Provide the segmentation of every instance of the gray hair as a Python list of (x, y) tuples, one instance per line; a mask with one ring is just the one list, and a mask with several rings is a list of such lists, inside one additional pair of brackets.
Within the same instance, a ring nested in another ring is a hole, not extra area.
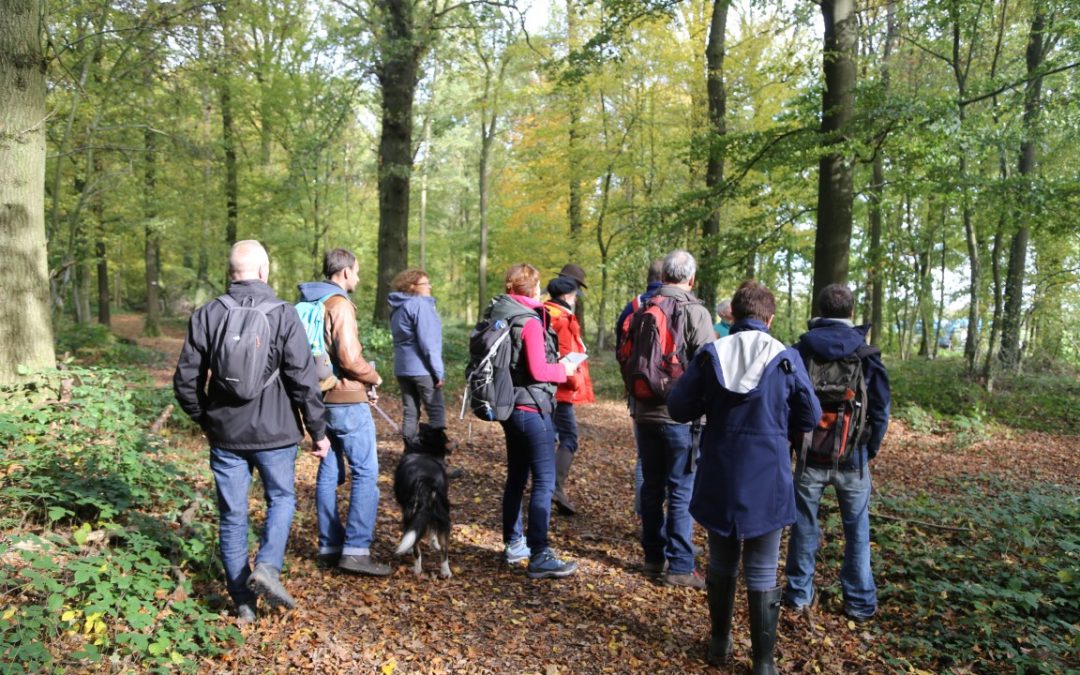
[(694, 256), (686, 250), (678, 249), (669, 253), (665, 258), (663, 264), (663, 281), (666, 283), (685, 284), (695, 277), (696, 271), (696, 262)]
[(716, 308), (716, 314), (721, 315), (725, 315), (731, 306), (731, 301), (726, 299), (717, 303)]

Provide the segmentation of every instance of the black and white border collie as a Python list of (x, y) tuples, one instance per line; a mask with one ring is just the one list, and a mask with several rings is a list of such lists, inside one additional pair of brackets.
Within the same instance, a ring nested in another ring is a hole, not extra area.
[(406, 443), (406, 448), (396, 468), (394, 480), (394, 491), (395, 497), (402, 510), (403, 534), (395, 553), (401, 555), (411, 548), (414, 556), (413, 573), (418, 576), (422, 574), (421, 542), (430, 534), (430, 546), (441, 553), (440, 577), (445, 579), (452, 576), (448, 558), (451, 526), (447, 475), (443, 459), (451, 450), (445, 430), (432, 428), (425, 424), (421, 424), (418, 442)]

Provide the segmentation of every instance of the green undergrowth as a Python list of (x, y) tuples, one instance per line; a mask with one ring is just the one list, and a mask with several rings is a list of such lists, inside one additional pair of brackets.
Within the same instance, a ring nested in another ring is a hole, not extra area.
[(0, 670), (7, 672), (79, 669), (98, 664), (125, 670), (195, 670), (198, 659), (217, 654), (240, 635), (201, 600), (195, 588), (214, 575), (214, 511), (209, 499), (197, 493), (186, 458), (172, 455), (162, 439), (146, 432), (164, 404), (164, 395), (139, 380), (134, 371), (76, 368), (41, 375), (25, 384), (0, 390), (0, 643)]
[(95, 366), (129, 368), (145, 368), (165, 366), (163, 354), (154, 350), (139, 346), (112, 333), (108, 327), (94, 323), (61, 323), (56, 326), (55, 347), (58, 358), (87, 366)]
[(967, 445), (987, 437), (995, 425), (1016, 429), (1073, 435), (1080, 434), (1080, 377), (1074, 372), (1036, 372), (1013, 375), (1000, 374), (995, 381), (993, 393), (988, 393), (982, 383), (967, 376), (963, 359), (950, 358), (933, 361), (918, 359), (903, 361), (887, 359), (891, 386), (893, 415), (903, 419), (915, 430), (924, 433), (955, 431), (961, 435), (957, 442)]
[[(918, 490), (891, 485), (875, 495), (871, 521), (875, 575), (879, 590), (879, 617), (868, 629), (880, 635), (877, 649), (896, 671), (1055, 673), (1076, 671), (1080, 664), (1080, 490), (1076, 486), (1007, 484), (990, 477), (937, 478)], [(827, 540), (818, 557), (821, 598), (830, 611), (842, 611), (842, 594), (837, 579), (843, 555), (842, 530), (834, 500), (825, 499), (829, 506), (823, 529)]]

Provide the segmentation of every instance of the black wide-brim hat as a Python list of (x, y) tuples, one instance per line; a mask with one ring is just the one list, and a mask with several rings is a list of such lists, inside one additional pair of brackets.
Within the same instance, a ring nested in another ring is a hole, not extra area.
[(577, 282), (578, 285), (583, 288), (587, 288), (585, 281), (585, 272), (581, 267), (574, 264), (567, 264), (559, 271), (558, 276), (570, 278)]

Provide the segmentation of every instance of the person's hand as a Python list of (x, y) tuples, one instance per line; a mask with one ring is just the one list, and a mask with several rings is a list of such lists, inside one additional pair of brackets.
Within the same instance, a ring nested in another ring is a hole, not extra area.
[(569, 362), (564, 360), (562, 363), (567, 377), (569, 378), (571, 376), (577, 371), (578, 364)]
[(438, 389), (438, 388), (442, 388), (444, 385), (444, 380), (440, 379), (435, 382), (435, 383), (434, 387)]
[(367, 395), (369, 402), (374, 404), (378, 402), (379, 397), (375, 386), (372, 386), (367, 389)]
[(330, 449), (330, 442), (327, 437), (323, 437), (320, 441), (313, 441), (312, 446), (310, 451), (312, 455), (320, 459), (324, 458), (327, 456)]
[(376, 377), (377, 381), (371, 386), (376, 387), (380, 386), (383, 384), (383, 380), (381, 376), (376, 373)]

